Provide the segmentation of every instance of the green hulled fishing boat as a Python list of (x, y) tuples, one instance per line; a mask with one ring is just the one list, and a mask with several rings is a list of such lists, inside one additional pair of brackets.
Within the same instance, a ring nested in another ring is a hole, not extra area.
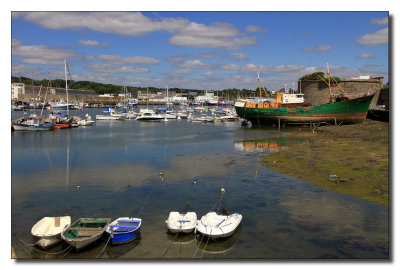
[[(275, 122), (296, 123), (311, 123), (332, 122), (336, 123), (353, 122), (359, 122), (366, 118), (367, 113), (374, 94), (353, 98), (348, 97), (341, 95), (339, 99), (333, 100), (330, 90), (330, 102), (326, 104), (313, 106), (306, 103), (302, 94), (290, 94), (278, 93), (276, 99), (266, 98), (261, 98), (261, 89), (260, 91), (260, 98), (246, 99), (239, 100), (235, 102), (235, 108), (238, 116), (249, 121), (254, 125), (259, 125), (270, 124)], [(329, 88), (331, 91), (331, 78), (328, 71), (328, 82)]]

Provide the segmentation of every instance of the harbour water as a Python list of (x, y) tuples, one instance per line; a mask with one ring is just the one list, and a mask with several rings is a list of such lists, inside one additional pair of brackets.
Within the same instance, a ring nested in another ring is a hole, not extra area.
[[(38, 132), (11, 132), (12, 157), (12, 207), (11, 212), (12, 246), (18, 258), (97, 258), (105, 247), (103, 258), (140, 259), (172, 258), (177, 259), (312, 259), (332, 258), (385, 259), (389, 258), (389, 212), (388, 207), (324, 189), (309, 183), (276, 172), (261, 164), (262, 157), (283, 147), (290, 147), (290, 143), (302, 143), (295, 138), (298, 131), (243, 127), (236, 122), (212, 124), (192, 123), (185, 120), (171, 120), (167, 122), (144, 123), (133, 120), (119, 121), (96, 121), (95, 126)], [(44, 216), (57, 216), (70, 214), (73, 221), (81, 217), (108, 217), (112, 219), (123, 216), (139, 217), (143, 219), (140, 238), (126, 245), (115, 246), (107, 245), (105, 237), (85, 250), (63, 252), (68, 246), (64, 243), (43, 252), (29, 245), (35, 241), (30, 234), (32, 226)], [(237, 212), (243, 215), (242, 223), (233, 236), (223, 240), (206, 241), (192, 235), (176, 236), (167, 233), (165, 223), (170, 211), (194, 211), (200, 217), (215, 207), (221, 197), (220, 188), (226, 189), (221, 205), (227, 205), (231, 213)], [(86, 109), (84, 113), (89, 113), (95, 120), (95, 114), (102, 114), (102, 109)], [(24, 112), (13, 112), (12, 117), (17, 119)]]

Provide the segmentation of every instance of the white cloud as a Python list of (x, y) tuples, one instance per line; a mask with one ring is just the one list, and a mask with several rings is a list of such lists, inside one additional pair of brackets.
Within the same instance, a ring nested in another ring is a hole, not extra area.
[(79, 40), (80, 43), (85, 46), (99, 46), (99, 42), (95, 40)]
[(221, 66), (222, 69), (227, 70), (240, 70), (240, 66), (239, 66), (235, 64), (225, 64)]
[(187, 25), (189, 21), (183, 18), (164, 18), (158, 21), (147, 17), (138, 12), (26, 12), (22, 14), (25, 20), (36, 23), (46, 28), (55, 30), (68, 29), (78, 30), (84, 28), (90, 29), (91, 30), (129, 36), (141, 36), (156, 31), (161, 31), (174, 32)]
[(270, 68), (266, 66), (262, 65), (251, 64), (247, 64), (241, 68), (242, 71), (249, 72), (249, 71), (256, 72), (265, 71), (270, 70)]
[(257, 26), (249, 25), (247, 26), (246, 27), (246, 31), (249, 32), (259, 32), (265, 34), (267, 32), (263, 27)]
[(92, 64), (89, 64), (85, 67), (92, 71), (96, 72), (105, 73), (117, 74), (122, 73), (145, 73), (149, 72), (148, 68), (138, 68), (127, 66), (119, 66), (107, 63), (96, 63)]
[(237, 29), (233, 25), (225, 23), (214, 23), (209, 26), (192, 22), (183, 29), (182, 29), (169, 40), (170, 44), (174, 45), (187, 47), (208, 48), (214, 48), (237, 49), (243, 48), (243, 47), (256, 44), (258, 42), (255, 37), (242, 37)]
[[(45, 28), (57, 30), (66, 29), (78, 30), (83, 29), (88, 29), (101, 32), (129, 36), (140, 36), (148, 34), (155, 31), (163, 31), (175, 34), (169, 39), (170, 44), (184, 47), (213, 48), (240, 49), (246, 46), (253, 45), (259, 41), (254, 37), (243, 36), (232, 24), (218, 22), (214, 23), (209, 26), (202, 24), (191, 22), (185, 18), (161, 18), (157, 20), (146, 16), (139, 12), (24, 12), (13, 15), (15, 17), (22, 17), (26, 20), (40, 25)], [(251, 30), (266, 31), (259, 28), (250, 27)]]
[(173, 62), (181, 62), (185, 59), (181, 56), (168, 56), (167, 59), (168, 61)]
[(233, 59), (240, 60), (247, 60), (248, 58), (247, 54), (241, 53), (233, 53), (232, 56)]
[(192, 73), (190, 70), (191, 69), (178, 69), (180, 70), (175, 70), (169, 73), (168, 75), (171, 76), (182, 76)]
[(310, 47), (306, 47), (301, 49), (301, 51), (329, 51), (331, 50), (331, 46), (329, 45), (319, 45), (321, 46)]
[(375, 46), (384, 44), (388, 43), (388, 28), (384, 28), (376, 32), (364, 35), (358, 39), (357, 38), (357, 42), (361, 45), (370, 46)]
[(213, 72), (209, 71), (204, 73), (203, 72), (203, 76), (211, 76), (209, 77), (214, 76), (215, 76), (217, 75)]
[(98, 41), (94, 40), (79, 40), (79, 43), (83, 45), (84, 46), (99, 46), (108, 47), (108, 43), (107, 42), (99, 43)]
[(367, 59), (371, 59), (374, 58), (374, 55), (370, 53), (362, 53), (362, 54), (356, 57), (357, 58)]
[(60, 66), (64, 65), (64, 60), (60, 59), (61, 60), (45, 59), (27, 58), (25, 59), (23, 59), (19, 62), (26, 64), (44, 65), (55, 65)]
[(384, 17), (386, 18), (373, 18), (370, 23), (372, 24), (383, 25), (387, 25), (389, 21), (388, 18), (389, 17)]
[(97, 56), (90, 56), (85, 59), (90, 60), (102, 60), (106, 63), (117, 64), (117, 65), (130, 64), (156, 64), (160, 63), (160, 60), (158, 59), (147, 57), (140, 56), (126, 57), (122, 57), (118, 55), (101, 55)]
[(61, 48), (57, 47), (48, 47), (43, 45), (39, 45), (23, 46), (19, 40), (12, 39), (12, 56), (18, 56), (27, 58), (20, 61), (26, 63), (34, 64), (51, 65), (58, 65), (62, 59), (66, 59), (72, 57), (78, 56), (78, 54), (74, 52), (65, 50)]
[(207, 63), (199, 61), (201, 60), (195, 59), (197, 60), (189, 60), (178, 64), (179, 67), (188, 68), (196, 68), (203, 69), (210, 68), (214, 68), (217, 66), (211, 63)]

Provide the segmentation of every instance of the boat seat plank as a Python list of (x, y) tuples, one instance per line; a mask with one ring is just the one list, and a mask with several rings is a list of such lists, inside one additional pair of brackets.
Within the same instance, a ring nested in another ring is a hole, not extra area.
[(95, 228), (87, 227), (70, 227), (69, 230), (84, 231), (100, 231), (104, 229), (103, 227), (93, 227)]
[(138, 226), (134, 226), (120, 225), (111, 225), (108, 227), (115, 228), (123, 228), (130, 229), (134, 229), (138, 228)]
[(99, 232), (93, 231), (78, 231), (77, 236), (78, 237), (88, 237), (96, 235)]
[(139, 223), (139, 221), (137, 220), (133, 220), (119, 219), (118, 222), (123, 223)]

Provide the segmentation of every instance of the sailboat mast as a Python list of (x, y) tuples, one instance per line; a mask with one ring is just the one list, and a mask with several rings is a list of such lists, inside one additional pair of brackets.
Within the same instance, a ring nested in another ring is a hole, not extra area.
[(66, 87), (66, 91), (67, 107), (67, 114), (69, 117), (69, 107), (68, 92), (68, 83), (67, 74), (67, 70), (66, 59), (64, 60), (65, 66), (65, 75)]
[(331, 104), (332, 102), (332, 94), (331, 90), (330, 77), (329, 66), (327, 62), (327, 72), (328, 78), (329, 94), (329, 100)]

